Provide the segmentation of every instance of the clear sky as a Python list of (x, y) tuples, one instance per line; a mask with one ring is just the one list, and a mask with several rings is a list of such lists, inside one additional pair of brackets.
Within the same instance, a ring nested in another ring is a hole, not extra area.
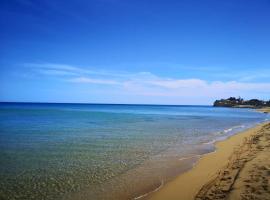
[(270, 0), (264, 0), (87, 0), (0, 0), (0, 101), (62, 102), (124, 103), (186, 104), (211, 104), (214, 99), (232, 96), (240, 96), (246, 98), (253, 98), (270, 99)]

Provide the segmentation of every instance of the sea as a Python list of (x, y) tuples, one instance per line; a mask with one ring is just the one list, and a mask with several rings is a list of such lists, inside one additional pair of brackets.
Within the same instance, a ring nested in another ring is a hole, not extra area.
[(82, 104), (60, 103), (0, 103), (0, 199), (8, 200), (12, 199), (29, 200), (86, 199), (143, 199), (149, 194), (158, 190), (165, 184), (178, 175), (192, 168), (202, 155), (215, 151), (214, 143), (219, 140), (223, 140), (230, 136), (270, 119), (269, 114), (259, 113), (252, 109), (226, 108), (207, 106), (166, 105), (139, 105), (117, 104)]

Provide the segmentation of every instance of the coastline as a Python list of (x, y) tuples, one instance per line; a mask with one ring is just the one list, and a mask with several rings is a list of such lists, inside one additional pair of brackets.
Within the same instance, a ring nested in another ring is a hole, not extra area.
[(270, 107), (263, 107), (265, 108), (256, 109), (257, 111), (265, 113), (270, 113)]
[[(187, 200), (198, 199), (205, 199), (205, 195), (210, 192), (209, 184), (211, 181), (219, 179), (219, 181), (225, 177), (217, 178), (220, 175), (218, 174), (224, 171), (224, 167), (230, 165), (230, 159), (239, 154), (236, 149), (246, 148), (247, 144), (246, 140), (249, 141), (260, 133), (264, 130), (265, 126), (270, 126), (270, 122), (265, 122), (247, 130), (238, 133), (222, 141), (219, 141), (215, 143), (216, 150), (215, 151), (202, 156), (201, 158), (192, 169), (180, 175), (171, 181), (164, 185), (161, 189), (156, 192), (150, 194), (144, 199), (159, 200), (168, 199), (172, 200), (177, 199), (183, 199)], [(230, 180), (233, 180), (233, 183), (236, 182), (236, 178), (230, 177), (226, 186), (231, 188), (233, 184), (229, 184)], [(265, 110), (258, 110), (264, 112), (269, 112), (269, 109)], [(235, 173), (235, 170), (231, 170), (231, 173)], [(246, 151), (251, 152), (251, 148)], [(221, 198), (212, 198), (215, 199), (223, 199)], [(242, 158), (236, 158), (238, 159), (244, 159)], [(228, 196), (227, 192), (225, 195)]]

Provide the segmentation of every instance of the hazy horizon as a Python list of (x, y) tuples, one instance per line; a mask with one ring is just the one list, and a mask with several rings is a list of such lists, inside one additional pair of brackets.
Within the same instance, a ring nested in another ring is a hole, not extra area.
[[(0, 101), (0, 103), (17, 104), (15, 103), (24, 104), (84, 104), (88, 105), (86, 104), (92, 105), (90, 104), (97, 105), (128, 105), (141, 106), (139, 105), (146, 106), (199, 106), (197, 107), (204, 106), (213, 106), (213, 102), (209, 104), (158, 104), (152, 103), (154, 104), (146, 103), (120, 103), (122, 102), (116, 103), (110, 103), (104, 102), (106, 103), (100, 102), (45, 102), (39, 101), (41, 102), (29, 101)], [(260, 100), (269, 101), (268, 99), (258, 99)], [(244, 100), (246, 100), (245, 98)]]

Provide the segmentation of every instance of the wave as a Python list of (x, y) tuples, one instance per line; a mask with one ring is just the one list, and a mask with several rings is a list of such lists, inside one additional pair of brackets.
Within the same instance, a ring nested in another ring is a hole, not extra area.
[(212, 138), (211, 140), (203, 142), (200, 144), (207, 145), (211, 145), (218, 141), (222, 140), (231, 135), (231, 133), (235, 133), (233, 131), (237, 130), (238, 129), (243, 129), (247, 127), (246, 125), (236, 125), (218, 132), (212, 134), (212, 135), (214, 138), (214, 139)]
[(244, 128), (247, 126), (243, 125), (236, 125), (238, 126), (234, 126), (230, 128), (226, 129), (221, 132), (226, 133), (227, 133), (239, 128)]
[(200, 155), (191, 155), (193, 156), (183, 157), (179, 159), (178, 160), (180, 161), (190, 159), (196, 157), (200, 157)]
[(152, 193), (156, 192), (162, 188), (164, 184), (164, 181), (162, 180), (160, 185), (156, 188), (153, 190), (144, 194), (134, 198), (134, 200), (142, 199), (143, 198), (147, 196)]

